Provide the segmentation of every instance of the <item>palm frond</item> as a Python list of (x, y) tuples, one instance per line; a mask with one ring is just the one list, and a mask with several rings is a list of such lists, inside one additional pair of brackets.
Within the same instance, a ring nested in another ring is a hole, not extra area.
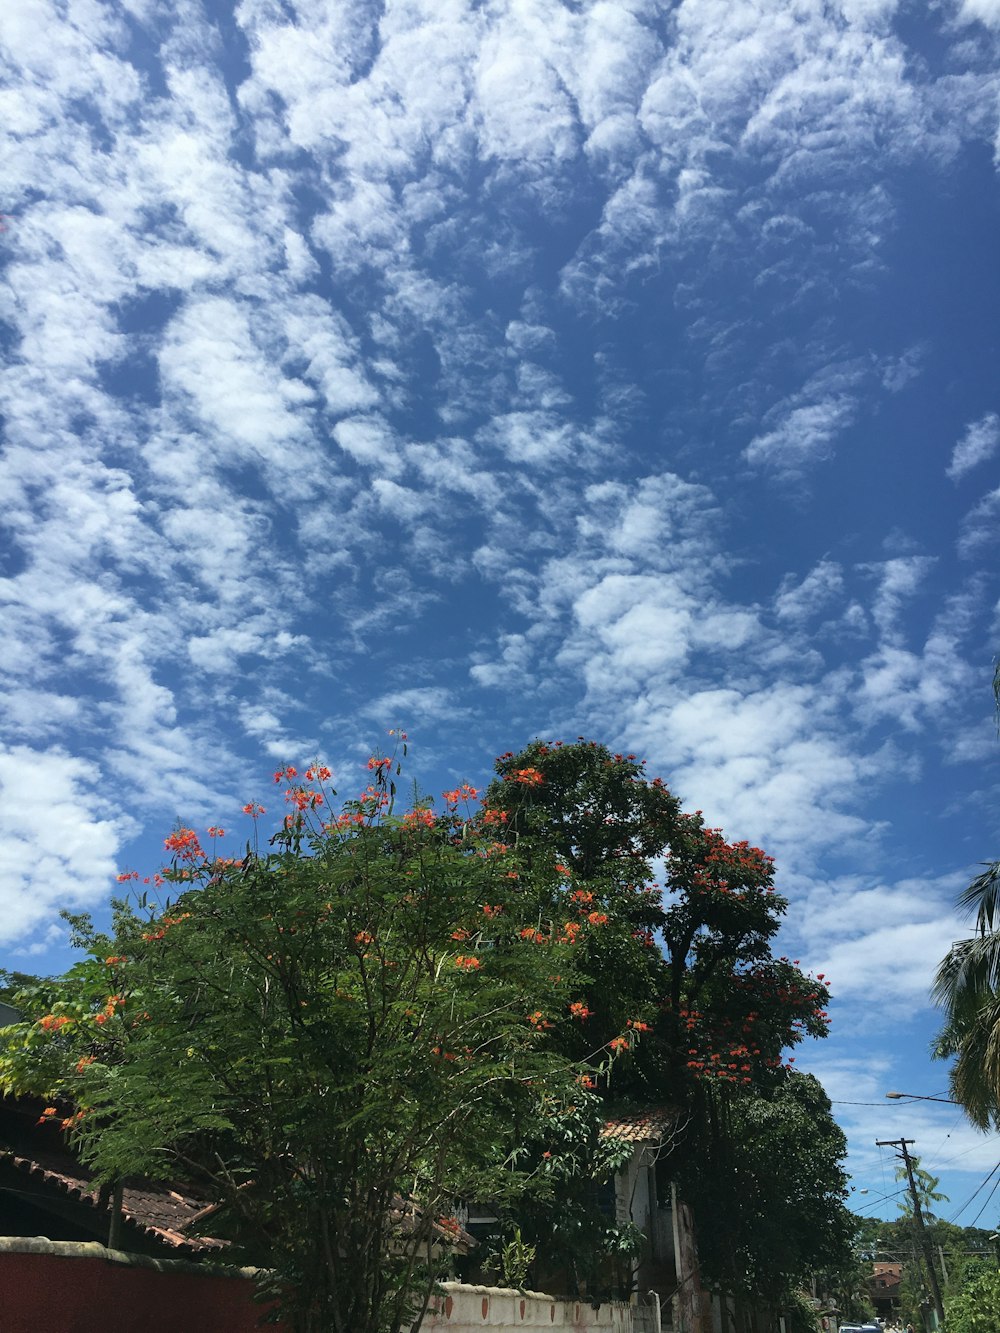
[(986, 867), (983, 873), (976, 877), (957, 899), (957, 906), (962, 910), (968, 911), (974, 909), (976, 913), (976, 930), (982, 935), (997, 929), (1000, 924), (1000, 861), (989, 863), (983, 863)]

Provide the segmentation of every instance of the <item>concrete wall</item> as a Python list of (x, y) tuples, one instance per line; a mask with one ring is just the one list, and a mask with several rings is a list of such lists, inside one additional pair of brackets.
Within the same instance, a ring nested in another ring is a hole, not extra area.
[(618, 1303), (603, 1304), (596, 1311), (585, 1301), (564, 1301), (545, 1294), (450, 1283), (445, 1283), (443, 1295), (437, 1297), (422, 1326), (422, 1333), (476, 1333), (489, 1329), (512, 1333), (530, 1329), (557, 1329), (567, 1333), (633, 1333), (632, 1311), (629, 1306)]

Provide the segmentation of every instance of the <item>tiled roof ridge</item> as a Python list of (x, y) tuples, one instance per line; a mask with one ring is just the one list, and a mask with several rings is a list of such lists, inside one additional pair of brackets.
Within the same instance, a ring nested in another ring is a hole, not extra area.
[(674, 1127), (678, 1115), (676, 1107), (661, 1104), (645, 1107), (621, 1107), (608, 1114), (600, 1134), (605, 1138), (614, 1138), (637, 1142), (658, 1140)]
[[(195, 1207), (196, 1202), (167, 1188), (148, 1192), (125, 1184), (122, 1194), (122, 1217), (124, 1222), (141, 1233), (161, 1241), (175, 1249), (198, 1253), (226, 1248), (228, 1243), (220, 1239), (184, 1236), (179, 1228), (154, 1223), (143, 1219), (141, 1212), (141, 1197), (151, 1192), (161, 1196), (165, 1193), (192, 1210), (190, 1215), (181, 1225), (187, 1225), (205, 1209)], [(101, 1212), (110, 1212), (109, 1204), (101, 1202), (99, 1187), (92, 1185), (84, 1175), (74, 1176), (52, 1169), (33, 1158), (20, 1155), (12, 1151), (0, 1151), (0, 1160), (6, 1160), (16, 1169)]]

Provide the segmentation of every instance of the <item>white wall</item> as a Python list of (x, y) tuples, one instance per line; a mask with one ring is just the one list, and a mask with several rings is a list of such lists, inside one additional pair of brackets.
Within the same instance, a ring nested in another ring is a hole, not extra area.
[(436, 1298), (422, 1325), (422, 1333), (475, 1333), (488, 1329), (514, 1333), (529, 1329), (559, 1329), (566, 1333), (589, 1333), (600, 1330), (604, 1333), (633, 1333), (632, 1311), (629, 1306), (618, 1303), (602, 1304), (596, 1311), (585, 1301), (564, 1301), (542, 1293), (524, 1292), (446, 1282), (443, 1286), (444, 1294)]

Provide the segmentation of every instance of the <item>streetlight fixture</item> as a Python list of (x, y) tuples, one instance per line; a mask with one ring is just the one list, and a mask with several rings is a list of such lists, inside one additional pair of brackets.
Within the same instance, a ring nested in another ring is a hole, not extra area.
[(896, 1091), (889, 1091), (884, 1094), (886, 1098), (890, 1099), (927, 1100), (953, 1105), (961, 1105), (961, 1103), (949, 1098), (918, 1094), (913, 1094)]

